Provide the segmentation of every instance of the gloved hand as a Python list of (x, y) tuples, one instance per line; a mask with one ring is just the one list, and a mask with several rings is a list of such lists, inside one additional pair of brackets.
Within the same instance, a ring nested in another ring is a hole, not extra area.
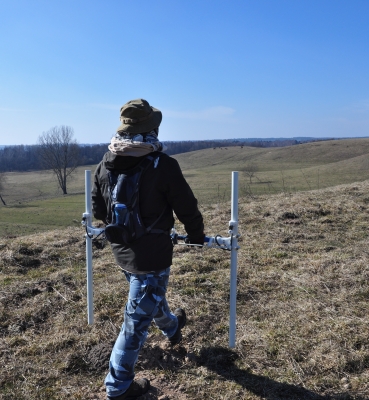
[(202, 247), (204, 244), (205, 234), (203, 233), (201, 237), (197, 237), (195, 238), (188, 235), (184, 240), (186, 244), (193, 244), (200, 245)]

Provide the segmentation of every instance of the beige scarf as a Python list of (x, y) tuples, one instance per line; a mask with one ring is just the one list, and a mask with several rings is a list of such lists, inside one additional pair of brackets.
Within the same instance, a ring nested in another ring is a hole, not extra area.
[(108, 147), (110, 151), (114, 154), (122, 156), (127, 156), (140, 157), (148, 154), (155, 151), (166, 151), (166, 146), (161, 143), (162, 142), (157, 141), (153, 143), (136, 141), (133, 141), (129, 139), (120, 139), (113, 137), (109, 146)]

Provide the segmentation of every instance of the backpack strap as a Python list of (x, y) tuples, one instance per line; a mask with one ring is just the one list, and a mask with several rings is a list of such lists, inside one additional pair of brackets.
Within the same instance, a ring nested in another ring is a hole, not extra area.
[(152, 229), (152, 227), (156, 225), (156, 223), (160, 220), (167, 208), (167, 206), (165, 206), (163, 210), (159, 216), (150, 226), (146, 228), (146, 232), (149, 233), (164, 233), (168, 234), (170, 233), (169, 231), (165, 231), (161, 229)]
[[(139, 185), (141, 178), (146, 169), (148, 168), (153, 161), (155, 161), (154, 166), (154, 168), (156, 168), (159, 161), (160, 154), (155, 154), (157, 155), (149, 155), (145, 158), (141, 164), (143, 169), (141, 175), (139, 179), (138, 184)], [(167, 209), (167, 205), (166, 205), (159, 216), (150, 226), (145, 229), (147, 234), (148, 233), (154, 233), (159, 234), (161, 233), (170, 234), (170, 231), (166, 231), (161, 229), (152, 229), (159, 221), (162, 217)], [(138, 200), (138, 195), (137, 198)]]

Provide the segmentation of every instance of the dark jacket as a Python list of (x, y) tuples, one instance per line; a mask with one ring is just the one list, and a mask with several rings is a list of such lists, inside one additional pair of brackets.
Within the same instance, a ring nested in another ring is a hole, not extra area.
[[(154, 228), (169, 232), (174, 225), (173, 211), (183, 224), (188, 235), (193, 238), (202, 238), (204, 228), (202, 216), (197, 206), (197, 201), (191, 189), (187, 183), (176, 160), (163, 153), (151, 153), (151, 155), (160, 157), (156, 169), (153, 162), (142, 176), (139, 193), (139, 202), (141, 215), (145, 226), (150, 226), (159, 216), (166, 206), (165, 212)], [(123, 269), (135, 273), (142, 273), (163, 270), (172, 264), (173, 245), (169, 234), (152, 233), (143, 236), (129, 245), (111, 244), (116, 261)], [(108, 170), (125, 171), (135, 167), (144, 157), (118, 156), (108, 151), (96, 169), (94, 177), (94, 184), (92, 192), (92, 207), (94, 217), (107, 223), (112, 221), (109, 187)]]

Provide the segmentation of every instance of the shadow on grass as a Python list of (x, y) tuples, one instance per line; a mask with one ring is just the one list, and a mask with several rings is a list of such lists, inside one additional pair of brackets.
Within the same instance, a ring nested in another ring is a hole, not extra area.
[(243, 370), (234, 365), (234, 361), (239, 358), (238, 354), (232, 350), (220, 347), (209, 347), (201, 350), (200, 355), (196, 358), (196, 362), (204, 366), (222, 376), (226, 379), (235, 382), (247, 390), (263, 399), (270, 400), (285, 400), (289, 399), (294, 400), (348, 400), (352, 399), (359, 400), (365, 400), (365, 397), (352, 396), (347, 393), (343, 393), (323, 396), (302, 387), (296, 385), (285, 383), (281, 383), (267, 377), (256, 375), (246, 370)]
[(38, 205), (33, 205), (26, 203), (22, 204), (13, 204), (7, 205), (7, 208), (10, 209), (14, 208), (18, 209), (27, 208), (37, 208), (40, 206)]

